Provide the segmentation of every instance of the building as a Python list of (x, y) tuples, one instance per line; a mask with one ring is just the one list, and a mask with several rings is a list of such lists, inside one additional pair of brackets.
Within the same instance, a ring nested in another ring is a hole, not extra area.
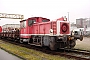
[(76, 25), (78, 29), (81, 28), (83, 28), (84, 34), (85, 35), (90, 35), (90, 18), (79, 18), (81, 19), (76, 19)]
[(90, 29), (90, 19), (88, 20), (87, 21), (87, 27), (89, 27)]
[(84, 28), (85, 22), (86, 19), (82, 18), (78, 19), (76, 19), (76, 24), (77, 28)]
[(81, 19), (76, 19), (76, 24), (77, 28), (86, 28), (90, 27), (90, 19), (86, 18), (79, 18)]

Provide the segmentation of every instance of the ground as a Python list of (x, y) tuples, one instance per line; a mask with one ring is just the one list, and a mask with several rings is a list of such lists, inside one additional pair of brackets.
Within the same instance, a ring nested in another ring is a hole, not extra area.
[(77, 39), (76, 44), (75, 48), (81, 49), (88, 50), (90, 51), (90, 37), (84, 37), (84, 39), (82, 41), (78, 40)]

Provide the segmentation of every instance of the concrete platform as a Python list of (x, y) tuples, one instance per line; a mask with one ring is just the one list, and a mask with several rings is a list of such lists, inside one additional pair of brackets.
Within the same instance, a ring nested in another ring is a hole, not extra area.
[(10, 54), (7, 52), (1, 49), (0, 50), (0, 60), (23, 60), (19, 58), (11, 54)]

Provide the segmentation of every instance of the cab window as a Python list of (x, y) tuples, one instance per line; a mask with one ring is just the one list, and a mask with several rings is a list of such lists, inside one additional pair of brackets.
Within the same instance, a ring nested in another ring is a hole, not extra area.
[(24, 22), (21, 22), (20, 26), (22, 27), (20, 28), (25, 28), (26, 26), (26, 21), (22, 21)]
[(43, 20), (42, 21), (42, 22), (46, 22), (50, 21), (45, 19)]
[(30, 26), (35, 23), (36, 23), (36, 20), (28, 20), (28, 25)]

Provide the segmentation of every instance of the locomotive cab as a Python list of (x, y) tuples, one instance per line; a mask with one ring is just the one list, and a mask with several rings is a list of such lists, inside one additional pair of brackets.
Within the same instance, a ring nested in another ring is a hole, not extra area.
[[(20, 41), (22, 44), (23, 42), (28, 42), (28, 39), (31, 38), (31, 35), (35, 34), (36, 33), (36, 31), (34, 32), (33, 30), (35, 29), (35, 30), (37, 30), (37, 26), (36, 27), (33, 25), (38, 24), (43, 22), (49, 22), (50, 20), (46, 18), (43, 18), (43, 17), (32, 17), (25, 20), (20, 21), (20, 27), (22, 28), (20, 29)], [(35, 28), (34, 27), (35, 27)], [(35, 28), (36, 28), (36, 29)]]

